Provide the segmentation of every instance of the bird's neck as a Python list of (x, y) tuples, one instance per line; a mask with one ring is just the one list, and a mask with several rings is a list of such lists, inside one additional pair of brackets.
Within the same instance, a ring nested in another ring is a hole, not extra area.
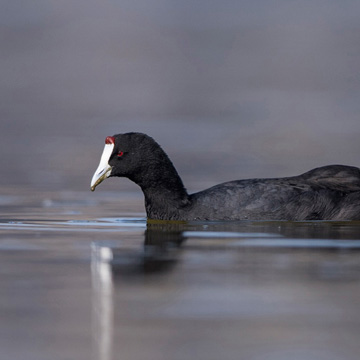
[(150, 163), (139, 172), (131, 177), (131, 180), (141, 187), (145, 198), (145, 206), (148, 219), (161, 219), (180, 220), (181, 218), (181, 214), (189, 207), (190, 203), (189, 196), (178, 173), (170, 160), (166, 156), (159, 162)]

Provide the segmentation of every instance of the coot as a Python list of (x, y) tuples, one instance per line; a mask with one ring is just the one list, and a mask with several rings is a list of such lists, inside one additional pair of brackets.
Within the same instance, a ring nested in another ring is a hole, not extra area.
[(96, 186), (108, 177), (116, 176), (128, 178), (140, 186), (144, 194), (146, 211), (148, 219), (171, 220), (289, 220), (297, 221), (310, 220), (360, 220), (360, 169), (355, 167), (339, 165), (334, 165), (317, 168), (298, 176), (282, 178), (237, 180), (223, 183), (202, 191), (189, 195), (186, 190), (181, 179), (171, 161), (159, 145), (149, 136), (139, 133), (126, 133), (107, 137), (99, 165), (91, 181), (91, 190), (94, 191)]

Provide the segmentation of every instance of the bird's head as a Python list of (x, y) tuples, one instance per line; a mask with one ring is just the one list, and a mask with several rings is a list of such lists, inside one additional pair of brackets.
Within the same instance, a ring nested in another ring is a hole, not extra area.
[(156, 153), (159, 152), (160, 147), (152, 138), (144, 134), (138, 133), (124, 133), (106, 137), (105, 142), (105, 146), (98, 166), (91, 180), (91, 190), (94, 191), (97, 185), (107, 178), (112, 176), (125, 177), (132, 179), (133, 175), (141, 173), (142, 169), (152, 163), (156, 158)]

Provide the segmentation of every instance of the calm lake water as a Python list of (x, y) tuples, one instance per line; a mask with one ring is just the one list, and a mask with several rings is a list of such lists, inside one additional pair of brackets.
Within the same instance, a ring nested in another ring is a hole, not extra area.
[(293, 360), (314, 359), (358, 359), (360, 351), (359, 335), (360, 325), (360, 222), (308, 222), (304, 223), (266, 222), (146, 223), (141, 194), (128, 192), (28, 192), (10, 188), (0, 199), (2, 214), (0, 225), (1, 312), (0, 339), (2, 359), (48, 360), (83, 359), (109, 360), (114, 359), (158, 360), (219, 359)]

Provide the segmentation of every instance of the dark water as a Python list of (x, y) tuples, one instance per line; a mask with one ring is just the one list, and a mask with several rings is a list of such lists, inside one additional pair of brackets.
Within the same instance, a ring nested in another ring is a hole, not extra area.
[(307, 359), (358, 359), (360, 351), (358, 336), (360, 328), (360, 224), (355, 222), (315, 222), (297, 223), (281, 222), (145, 223), (141, 196), (137, 193), (93, 193), (68, 192), (28, 193), (17, 189), (0, 198), (2, 214), (0, 225), (1, 316), (0, 339), (2, 359), (48, 360), (79, 359), (164, 359), (254, 359), (258, 360)]

